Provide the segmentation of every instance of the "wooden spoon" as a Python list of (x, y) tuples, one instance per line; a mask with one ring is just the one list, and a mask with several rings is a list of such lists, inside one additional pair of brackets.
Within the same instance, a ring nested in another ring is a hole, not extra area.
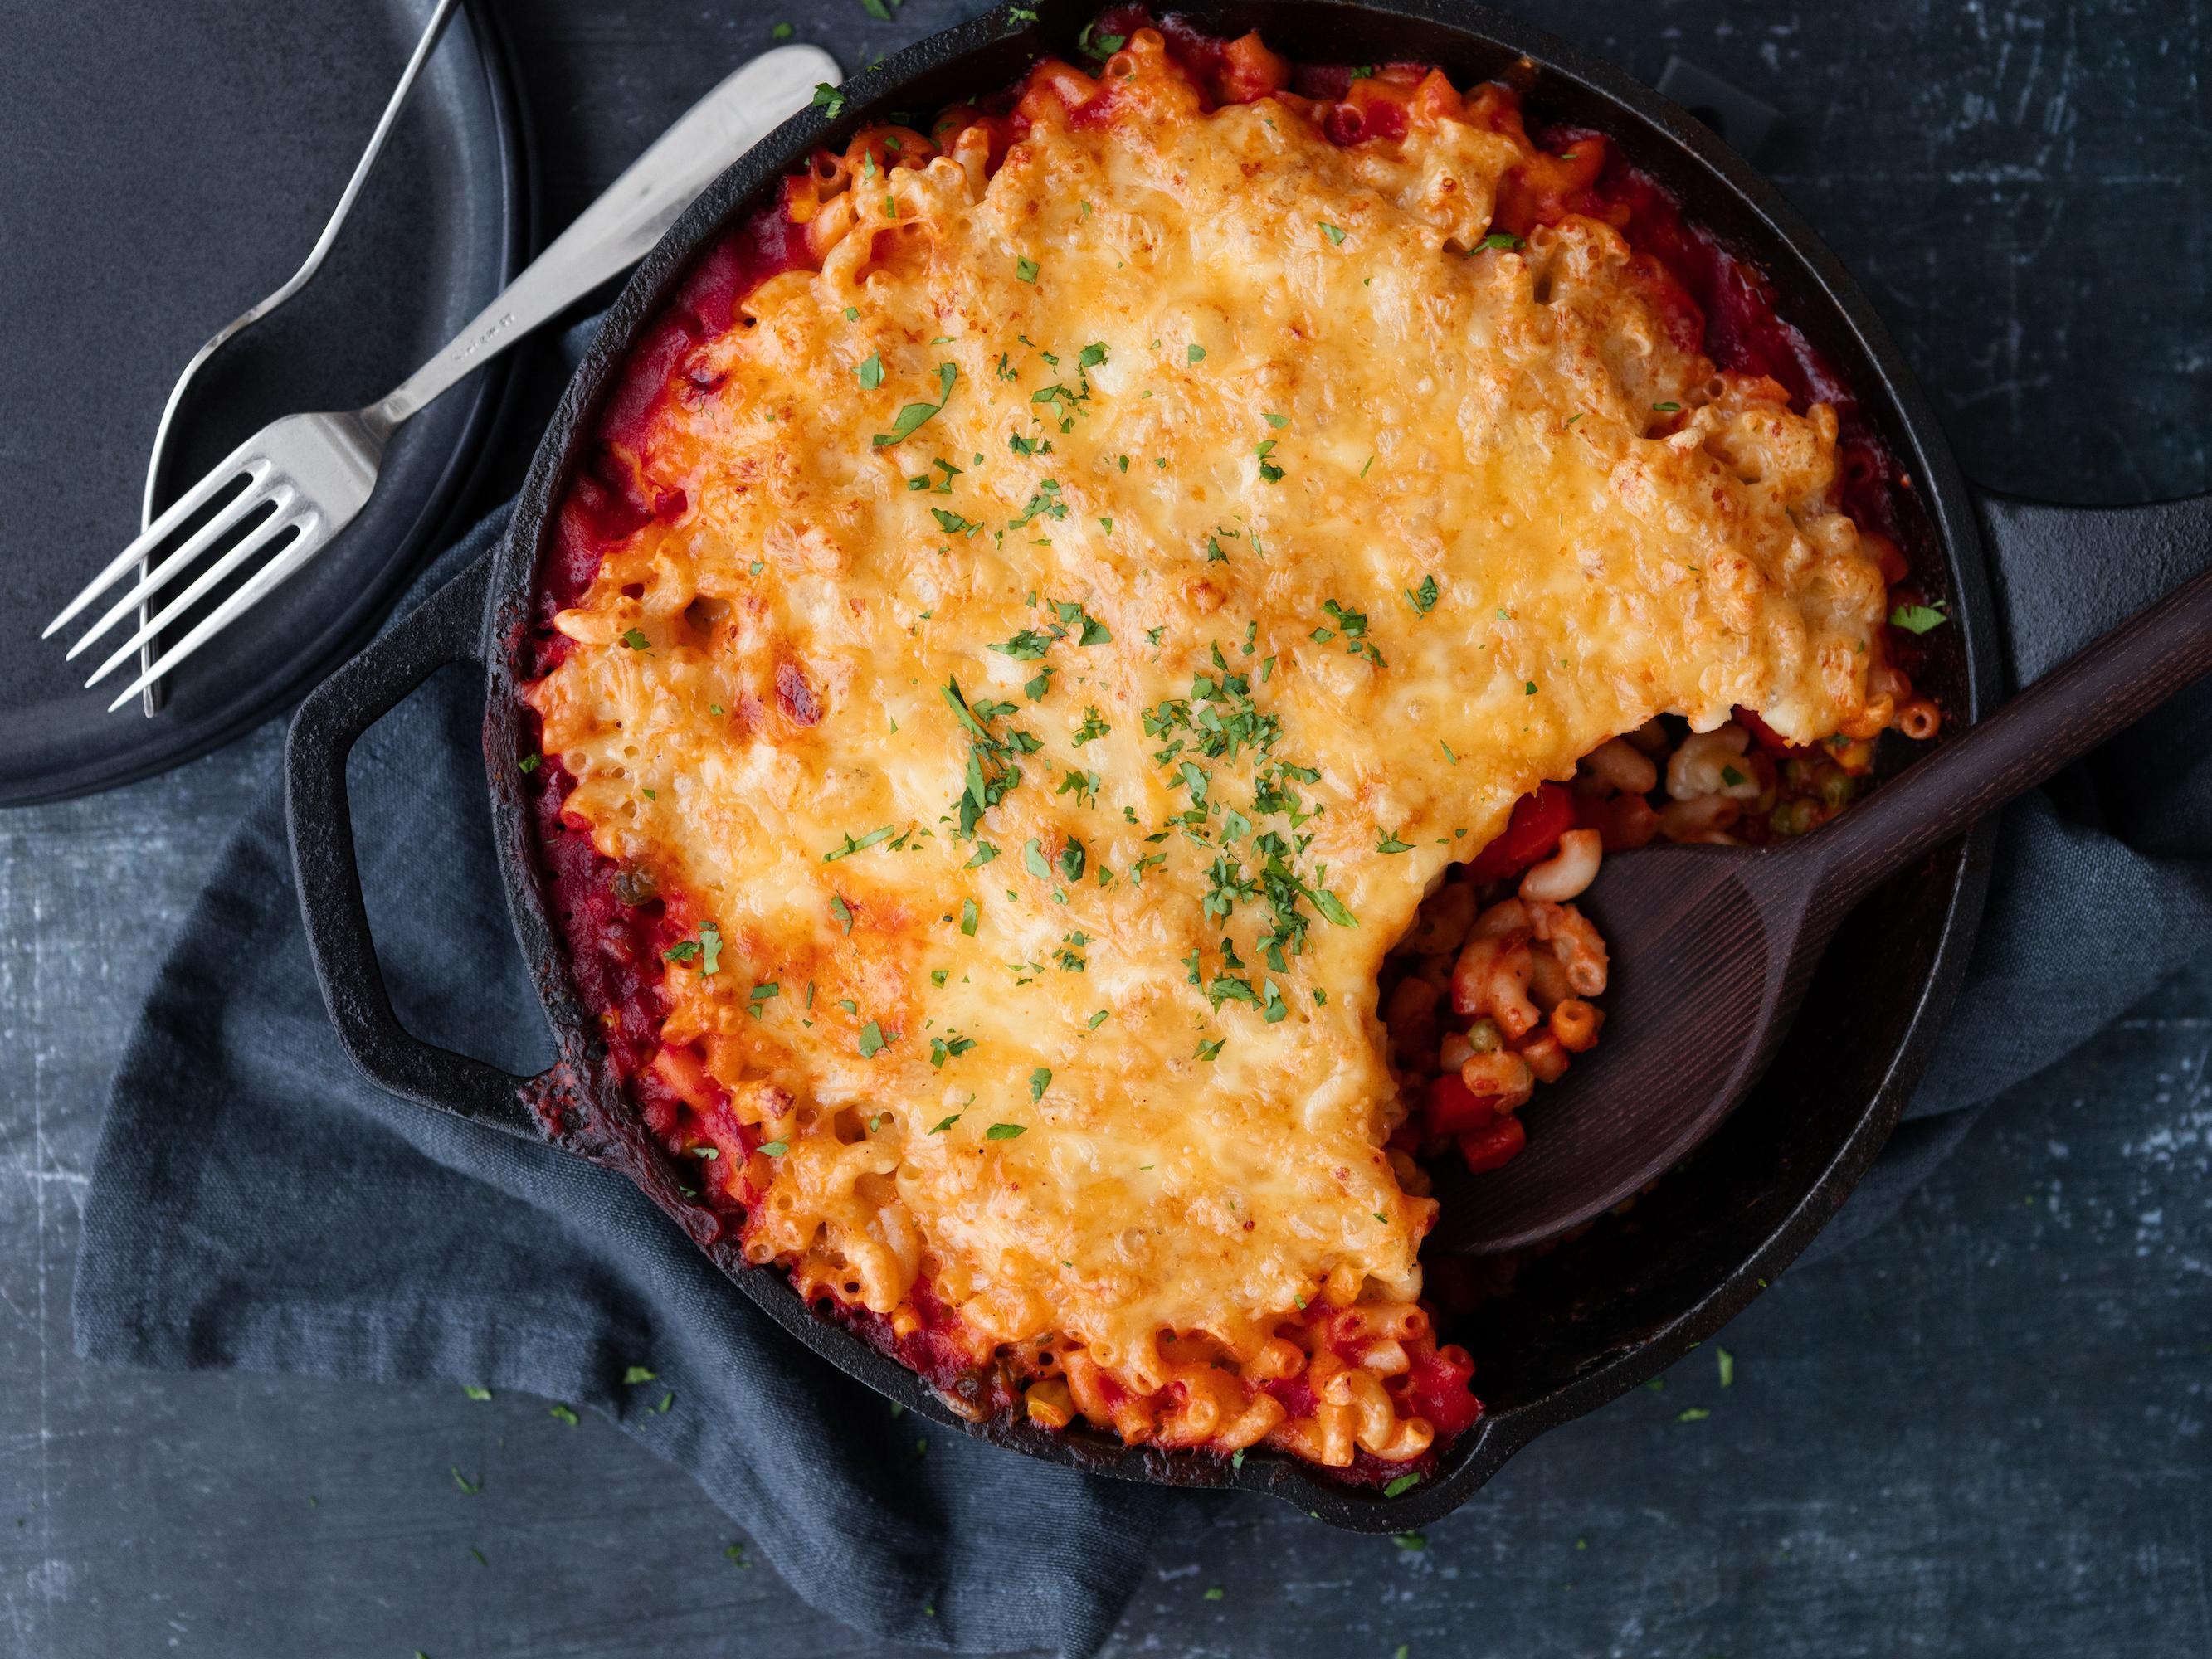
[(1873, 886), (2081, 757), (2212, 668), (2212, 572), (2203, 574), (2075, 656), (1973, 728), (1951, 738), (1813, 835), (1761, 848), (1665, 845), (1608, 859), (1579, 903), (1607, 939), (1613, 969), (1604, 1042), (1539, 1098), (1525, 1152), (1501, 1169), (1479, 1176), (1439, 1171), (1442, 1217), (1432, 1247), (1465, 1254), (1501, 1253), (1549, 1240), (1627, 1198), (1669, 1169), (1715, 1129), (1767, 1066), (1837, 924)]

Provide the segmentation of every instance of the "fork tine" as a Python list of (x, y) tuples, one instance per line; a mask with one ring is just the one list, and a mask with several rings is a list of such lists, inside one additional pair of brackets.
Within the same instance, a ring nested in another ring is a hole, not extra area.
[(136, 587), (125, 593), (65, 653), (65, 660), (73, 659), (98, 640), (127, 614), (146, 603), (154, 594), (188, 572), (200, 555), (254, 510), (266, 504), (270, 497), (261, 493), (260, 485), (267, 475), (266, 468), (250, 475), (246, 488), (189, 540), (161, 562), (150, 568)]
[(106, 566), (46, 626), (40, 637), (51, 637), (94, 600), (106, 589), (152, 551), (212, 496), (222, 485), (252, 470), (258, 434), (242, 444), (195, 484)]
[(310, 511), (287, 522), (301, 526), (301, 535), (276, 556), (180, 641), (156, 659), (108, 706), (112, 713), (129, 702), (143, 687), (169, 674), (203, 644), (307, 562), (333, 538), (323, 516)]
[(269, 498), (276, 502), (276, 511), (206, 569), (187, 588), (113, 652), (84, 683), (88, 688), (99, 683), (146, 641), (173, 625), (216, 585), (283, 530), (305, 520), (286, 518), (299, 499), (287, 485)]

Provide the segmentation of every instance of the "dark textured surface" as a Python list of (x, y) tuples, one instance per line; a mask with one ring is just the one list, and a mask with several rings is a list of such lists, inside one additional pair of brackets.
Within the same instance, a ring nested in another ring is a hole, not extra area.
[[(2212, 1647), (2203, 1429), (2212, 1221), (2205, 1194), (2212, 976), (2201, 965), (2087, 1051), (2019, 1091), (1890, 1227), (1830, 1263), (1792, 1275), (1729, 1330), (1734, 1386), (1695, 1356), (1656, 1392), (1560, 1431), (1418, 1549), (1329, 1534), (1285, 1511), (1254, 1506), (1193, 1551), (1156, 1560), (1115, 1650), (1220, 1654), (1806, 1654), (2188, 1653)], [(721, 1554), (727, 1527), (689, 1482), (593, 1423), (569, 1430), (526, 1398), (474, 1404), (447, 1391), (104, 1373), (70, 1358), (65, 1312), (76, 1202), (120, 1025), (274, 735), (163, 781), (98, 800), (0, 817), (0, 1115), (9, 1142), (0, 1250), (0, 1638), (22, 1653), (796, 1654), (875, 1652)], [(1804, 10), (1618, 3), (1536, 17), (1651, 77), (1680, 52), (1784, 109), (1767, 165), (1857, 272), (1906, 344), (1972, 471), (1991, 483), (2085, 500), (2203, 488), (2212, 305), (2203, 224), (2212, 180), (2202, 85), (2209, 11), (2198, 4)], [(729, 63), (763, 43), (775, 13), (564, 1), (518, 16), (558, 223)], [(967, 8), (914, 0), (889, 28), (840, 0), (787, 13), (842, 55), (926, 32)]]

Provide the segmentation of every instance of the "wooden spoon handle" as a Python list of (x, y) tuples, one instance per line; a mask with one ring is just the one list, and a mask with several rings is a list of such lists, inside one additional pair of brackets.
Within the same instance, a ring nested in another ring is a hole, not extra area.
[(2143, 715), (2212, 668), (2212, 570), (2207, 570), (2075, 655), (1974, 727), (1947, 741), (1802, 845), (1820, 865), (1823, 898), (1846, 905), (1882, 878), (1971, 827), (1984, 816), (2036, 786)]

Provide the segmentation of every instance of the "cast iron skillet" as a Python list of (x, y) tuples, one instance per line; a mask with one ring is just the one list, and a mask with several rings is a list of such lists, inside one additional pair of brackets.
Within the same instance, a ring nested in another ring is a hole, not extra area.
[[(590, 1158), (629, 1176), (769, 1315), (811, 1351), (910, 1409), (1031, 1455), (1133, 1480), (1270, 1492), (1349, 1530), (1396, 1531), (1431, 1522), (1461, 1504), (1530, 1439), (1641, 1384), (1737, 1314), (1831, 1218), (1881, 1150), (1923, 1069), (1959, 985), (1986, 892), (1990, 824), (1885, 885), (1844, 925), (1768, 1077), (1718, 1133), (1636, 1206), (1522, 1271), (1516, 1294), (1447, 1331), (1474, 1353), (1486, 1414), (1424, 1480), (1397, 1498), (1337, 1486), (1291, 1458), (1261, 1450), (1242, 1462), (1137, 1449), (1082, 1428), (1057, 1437), (1012, 1420), (964, 1425), (916, 1376), (802, 1304), (780, 1269), (749, 1267), (714, 1215), (680, 1194), (678, 1174), (626, 1106), (574, 992), (549, 909), (517, 758), (537, 746), (518, 695), (534, 574), (570, 483), (589, 454), (599, 408), (638, 335), (672, 298), (691, 258), (812, 152), (892, 110), (929, 111), (1009, 84), (1048, 52), (1073, 60), (1096, 0), (1036, 0), (935, 35), (849, 82), (839, 118), (803, 112), (732, 167), (671, 230), (616, 301), (540, 445), (503, 546), (416, 610), (309, 699), (294, 723), (288, 751), (288, 807), (309, 944), (342, 1042), (372, 1080), (410, 1099)], [(1182, 9), (1213, 33), (1255, 28), (1294, 60), (1432, 62), (1463, 87), (1493, 77), (1518, 85), (1538, 118), (1601, 130), (1674, 191), (1689, 214), (1765, 270), (1784, 295), (1782, 308), (1851, 384), (1911, 481), (1905, 505), (1921, 576), (1952, 608), (1923, 682), (1955, 720), (1978, 719), (1993, 706), (2002, 678), (1981, 538), (2033, 538), (2156, 557), (2174, 508), (2079, 512), (1972, 496), (1887, 331), (1833, 257), (1771, 189), (1695, 120), (1604, 63), (1465, 0), (1202, 0)], [(344, 761), (356, 737), (440, 666), (461, 661), (485, 670), (487, 786), (517, 934), (557, 1041), (557, 1063), (527, 1080), (412, 1038), (394, 1018), (373, 951), (350, 837)]]

